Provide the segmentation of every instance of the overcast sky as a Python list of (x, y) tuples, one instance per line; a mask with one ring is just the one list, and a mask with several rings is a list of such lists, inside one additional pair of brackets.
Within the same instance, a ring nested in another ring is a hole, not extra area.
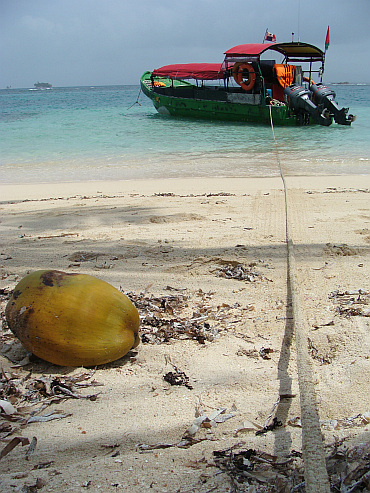
[(323, 49), (327, 28), (330, 24), (330, 46), (327, 54), (324, 81), (370, 82), (370, 38), (369, 34), (370, 0), (212, 0), (0, 0), (0, 87), (32, 87), (36, 81), (49, 82), (56, 86), (138, 84), (142, 72), (172, 63), (203, 62), (222, 62), (224, 51), (238, 44), (262, 42), (266, 28), (277, 37), (277, 42), (290, 41), (294, 30), (296, 39), (316, 45)]

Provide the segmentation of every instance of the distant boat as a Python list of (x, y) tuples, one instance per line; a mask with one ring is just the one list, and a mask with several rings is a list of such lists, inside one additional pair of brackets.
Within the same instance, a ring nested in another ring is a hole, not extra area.
[(34, 84), (34, 85), (36, 89), (50, 89), (52, 88), (52, 84), (44, 82), (38, 82)]
[[(324, 69), (325, 53), (314, 45), (298, 42), (277, 43), (245, 44), (236, 46), (226, 51), (224, 63), (202, 63), (167, 65), (150, 72), (146, 71), (141, 78), (141, 87), (145, 95), (149, 97), (159, 113), (175, 116), (213, 119), (248, 122), (270, 123), (271, 119), (277, 124), (286, 125), (301, 125), (316, 124), (328, 126), (334, 121), (342, 125), (350, 125), (356, 118), (348, 113), (348, 108), (339, 108), (335, 100), (335, 92), (321, 83), (315, 84), (312, 78), (315, 73), (321, 78)], [(271, 55), (283, 55), (285, 61), (279, 65), (274, 59), (261, 60), (261, 56), (267, 52)], [(319, 69), (313, 70), (312, 66), (315, 61), (321, 65)], [(194, 79), (194, 84), (183, 79)], [(291, 63), (298, 62), (297, 66)]]

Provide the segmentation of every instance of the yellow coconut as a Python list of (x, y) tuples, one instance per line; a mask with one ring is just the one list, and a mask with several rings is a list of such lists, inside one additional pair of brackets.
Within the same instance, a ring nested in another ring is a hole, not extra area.
[(65, 366), (95, 366), (116, 360), (138, 345), (140, 340), (138, 333), (140, 321), (137, 309), (125, 295), (106, 282), (89, 275), (81, 274), (72, 274), (54, 270), (35, 271), (23, 278), (16, 286), (6, 308), (6, 319), (11, 330), (20, 340), (26, 349), (43, 359), (52, 363)]

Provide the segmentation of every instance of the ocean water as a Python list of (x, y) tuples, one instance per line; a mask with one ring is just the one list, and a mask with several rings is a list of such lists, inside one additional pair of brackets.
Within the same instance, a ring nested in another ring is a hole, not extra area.
[[(139, 86), (106, 86), (102, 87), (73, 87), (44, 90), (16, 89), (0, 90), (0, 182), (5, 183), (72, 182), (91, 180), (110, 180), (173, 177), (213, 177), (277, 176), (279, 172), (277, 164), (276, 151), (270, 126), (173, 118), (157, 114), (149, 99), (140, 92)], [(349, 128), (334, 124), (329, 127), (274, 127), (283, 171), (288, 175), (367, 174), (370, 170), (370, 85), (333, 85), (340, 106), (350, 107), (350, 113), (357, 115), (357, 119)]]

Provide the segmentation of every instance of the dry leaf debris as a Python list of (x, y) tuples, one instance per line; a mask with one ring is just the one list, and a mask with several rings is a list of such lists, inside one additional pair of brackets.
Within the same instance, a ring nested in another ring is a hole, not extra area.
[(321, 365), (329, 364), (333, 361), (329, 354), (323, 355), (320, 354), (318, 349), (315, 346), (313, 342), (309, 337), (308, 339), (308, 347), (309, 353), (313, 359), (319, 361)]
[(232, 305), (226, 303), (216, 306), (211, 304), (213, 292), (206, 293), (199, 289), (194, 295), (186, 294), (180, 294), (165, 296), (148, 295), (144, 292), (138, 293), (124, 292), (135, 305), (139, 312), (141, 320), (140, 334), (143, 343), (159, 344), (168, 342), (173, 339), (190, 339), (202, 344), (213, 341), (219, 337), (222, 330), (227, 330), (234, 323), (241, 320), (244, 309), (238, 302)]
[(331, 256), (352, 256), (357, 255), (359, 254), (359, 250), (348, 246), (347, 244), (335, 244), (327, 243), (325, 248), (324, 251), (325, 253)]
[(44, 413), (51, 404), (56, 405), (70, 398), (96, 400), (98, 393), (81, 396), (80, 389), (86, 387), (103, 385), (92, 379), (96, 370), (81, 372), (71, 376), (46, 376), (34, 377), (30, 371), (26, 375), (15, 372), (7, 372), (2, 370), (0, 374), (0, 439), (4, 439), (18, 430), (25, 425), (34, 422), (42, 422), (65, 418), (71, 415), (57, 409)]
[[(239, 262), (233, 261), (227, 262), (225, 261), (222, 263), (226, 263), (226, 265), (216, 271), (216, 276), (228, 279), (233, 279), (242, 281), (253, 282), (265, 280), (269, 280), (263, 275), (255, 269), (258, 263), (253, 262), (245, 266)], [(264, 263), (261, 260), (260, 263)]]
[(182, 448), (188, 448), (202, 441), (209, 440), (214, 440), (213, 436), (210, 436), (195, 438), (196, 433), (202, 428), (209, 430), (210, 429), (236, 416), (234, 404), (228, 413), (226, 413), (227, 408), (218, 408), (207, 415), (200, 406), (196, 408), (195, 418), (193, 422), (184, 433), (180, 441), (175, 443), (140, 444), (137, 444), (137, 448), (140, 453), (149, 452), (153, 450), (175, 447)]
[(353, 316), (361, 316), (370, 317), (370, 293), (362, 289), (356, 290), (348, 290), (341, 292), (337, 289), (329, 294), (329, 299), (331, 299), (335, 305), (335, 310), (339, 315), (348, 317)]
[(177, 369), (175, 371), (171, 371), (167, 373), (163, 376), (164, 380), (171, 384), (169, 385), (174, 385), (178, 386), (183, 385), (192, 391), (193, 387), (189, 382), (189, 378), (184, 372)]
[[(268, 493), (284, 491), (293, 491), (288, 487), (293, 487), (303, 481), (303, 474), (302, 459), (293, 453), (288, 456), (285, 461), (279, 462), (276, 456), (254, 449), (239, 450), (246, 442), (236, 443), (233, 447), (223, 450), (215, 450), (213, 453), (215, 465), (228, 475), (232, 483), (232, 492), (246, 492), (253, 491), (257, 493), (263, 492)], [(249, 489), (254, 486), (254, 490)]]
[[(301, 453), (293, 450), (280, 462), (277, 457), (268, 453), (250, 448), (242, 450), (246, 442), (240, 442), (227, 449), (213, 451), (215, 465), (228, 475), (231, 481), (233, 493), (249, 492), (258, 493), (305, 492), (304, 476), (304, 465)], [(326, 462), (330, 481), (331, 491), (339, 493), (357, 493), (369, 491), (370, 481), (370, 443), (363, 443), (352, 448), (344, 447), (344, 439), (326, 446), (327, 452)]]
[[(370, 422), (370, 412), (364, 412), (352, 417), (345, 418), (339, 419), (321, 420), (320, 424), (322, 428), (331, 431), (338, 430), (342, 428), (351, 428), (356, 427), (367, 426)], [(287, 422), (287, 424), (294, 427), (302, 427), (301, 419), (299, 415), (291, 418)]]

